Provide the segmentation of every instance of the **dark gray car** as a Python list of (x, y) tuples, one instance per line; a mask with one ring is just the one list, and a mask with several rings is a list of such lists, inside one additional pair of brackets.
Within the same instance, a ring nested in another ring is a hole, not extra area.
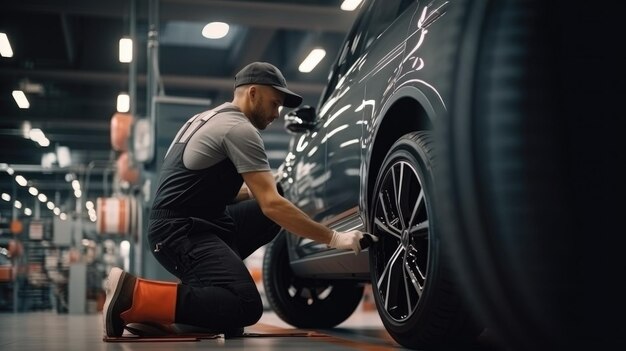
[(617, 91), (613, 77), (623, 77), (623, 56), (616, 56), (606, 43), (618, 43), (618, 11), (602, 6), (590, 10), (584, 1), (457, 1), (374, 0), (366, 1), (333, 66), (326, 89), (316, 107), (304, 107), (285, 116), (285, 126), (293, 135), (287, 157), (280, 168), (280, 183), (286, 197), (313, 218), (336, 230), (359, 229), (376, 235), (380, 240), (360, 255), (335, 250), (284, 232), (267, 249), (264, 264), (264, 284), (269, 302), (283, 320), (298, 327), (333, 327), (348, 318), (361, 300), (364, 283), (371, 283), (379, 315), (391, 336), (403, 346), (422, 349), (455, 346), (474, 341), (485, 323), (513, 350), (566, 349), (579, 345), (604, 345), (614, 341), (624, 342), (626, 329), (622, 313), (611, 313), (613, 306), (623, 305), (624, 289), (610, 282), (624, 274), (623, 259), (615, 260), (625, 245), (619, 222), (614, 189), (623, 181), (613, 166), (618, 153), (624, 153), (623, 138), (615, 135)]
[(471, 322), (456, 293), (448, 262), (442, 254), (434, 204), (434, 176), (433, 123), (446, 112), (446, 100), (450, 93), (452, 66), (457, 55), (454, 46), (446, 46), (460, 30), (456, 12), (447, 13), (451, 4), (447, 1), (424, 2), (411, 0), (366, 1), (339, 54), (317, 108), (305, 107), (286, 115), (285, 126), (293, 134), (288, 155), (279, 170), (285, 196), (310, 216), (336, 230), (360, 229), (372, 233), (381, 239), (376, 245), (360, 255), (329, 249), (324, 245), (286, 233), (278, 237), (268, 249), (265, 261), (265, 286), (268, 299), (280, 317), (298, 327), (331, 327), (342, 322), (353, 313), (363, 294), (363, 282), (371, 282), (377, 307), (387, 330), (400, 344), (411, 347), (457, 343), (472, 340), (480, 330)]

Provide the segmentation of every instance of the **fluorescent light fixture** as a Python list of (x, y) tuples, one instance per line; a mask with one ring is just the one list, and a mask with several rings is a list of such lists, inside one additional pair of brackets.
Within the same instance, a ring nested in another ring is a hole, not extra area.
[(25, 208), (24, 210), (24, 214), (27, 216), (31, 216), (32, 214), (32, 210), (29, 208)]
[(229, 24), (222, 22), (211, 22), (204, 27), (202, 31), (203, 36), (209, 39), (219, 39), (224, 37), (228, 34), (229, 30)]
[(38, 196), (39, 201), (43, 203), (47, 202), (47, 196), (45, 194), (41, 193)]
[(11, 57), (13, 56), (13, 52), (10, 43), (6, 34), (7, 33), (0, 32), (0, 55), (4, 57)]
[(16, 200), (14, 203), (14, 207), (18, 209), (21, 209), (22, 207), (22, 203), (20, 201)]
[(52, 168), (53, 164), (57, 162), (57, 157), (55, 153), (53, 152), (47, 152), (49, 153), (45, 153), (42, 155), (41, 164), (43, 168)]
[(362, 1), (363, 0), (344, 0), (340, 8), (345, 11), (353, 11), (359, 6)]
[(129, 95), (124, 93), (120, 93), (117, 98), (117, 111), (123, 113), (127, 113), (130, 109), (130, 100)]
[(128, 38), (123, 38), (119, 40), (119, 61), (122, 63), (128, 63), (132, 62), (133, 56), (133, 44), (132, 39)]
[(50, 144), (50, 140), (46, 138), (46, 137), (42, 130), (38, 128), (31, 128), (29, 132), (29, 138), (35, 142), (37, 142), (40, 146), (45, 147), (49, 146)]
[[(71, 161), (71, 153), (69, 148), (65, 146), (57, 146), (56, 149), (58, 166), (62, 168), (70, 166), (72, 162)], [(66, 174), (65, 178), (67, 182), (68, 180), (68, 176)], [(73, 177), (73, 175), (70, 176)]]
[(31, 123), (28, 121), (23, 121), (21, 126), (22, 134), (24, 138), (29, 139), (29, 134), (32, 127)]
[(30, 188), (29, 186), (29, 190), (28, 190), (31, 195), (35, 196), (39, 195), (37, 194), (39, 193), (37, 188), (31, 186)]
[(1, 198), (3, 199), (1, 200), (7, 201), (7, 202), (11, 200), (11, 196), (10, 195), (6, 193), (2, 193)]
[(312, 50), (302, 63), (301, 63), (299, 67), (299, 71), (303, 73), (308, 73), (312, 71), (317, 65), (326, 55), (326, 50), (319, 48), (317, 48)]
[(53, 210), (55, 207), (54, 203), (50, 201), (48, 201), (47, 204), (47, 208), (51, 210)]
[(38, 143), (40, 143), (41, 140), (46, 139), (45, 135), (41, 129), (37, 128), (34, 128), (29, 131), (29, 135), (30, 139)]
[(12, 90), (12, 95), (17, 104), (19, 108), (24, 109), (28, 109), (30, 106), (29, 102), (25, 95), (23, 91), (19, 90), (14, 90), (13, 92)]
[(12, 175), (14, 174), (14, 170), (10, 167), (9, 166), (6, 170), (7, 174)]
[(26, 186), (27, 184), (27, 180), (21, 175), (17, 175), (15, 178), (16, 182), (21, 186)]

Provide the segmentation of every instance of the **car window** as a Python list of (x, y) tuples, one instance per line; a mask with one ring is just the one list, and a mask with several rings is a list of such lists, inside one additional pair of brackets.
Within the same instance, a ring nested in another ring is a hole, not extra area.
[[(355, 59), (356, 48), (358, 47), (362, 33), (362, 28), (363, 17), (367, 15), (367, 12), (362, 9), (360, 14), (350, 32), (347, 36), (340, 50), (335, 63), (328, 78), (328, 83), (322, 94), (322, 98), (320, 100), (320, 106), (325, 102), (335, 89), (336, 85), (347, 69)], [(361, 5), (366, 7), (366, 4)]]
[(362, 4), (361, 13), (351, 31), (346, 38), (337, 58), (336, 63), (328, 78), (328, 83), (322, 94), (318, 108), (323, 105), (335, 89), (336, 85), (344, 74), (366, 48), (390, 25), (412, 4), (418, 0), (378, 0)]
[(367, 49), (376, 39), (383, 32), (412, 4), (416, 2), (416, 0), (377, 0), (369, 10), (370, 16), (366, 24), (366, 32), (365, 34), (363, 50)]

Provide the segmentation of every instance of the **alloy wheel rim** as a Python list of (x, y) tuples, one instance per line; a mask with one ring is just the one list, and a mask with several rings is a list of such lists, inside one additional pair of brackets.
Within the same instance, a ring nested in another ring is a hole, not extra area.
[(378, 294), (382, 308), (395, 322), (403, 322), (409, 319), (415, 312), (420, 298), (423, 292), (427, 277), (427, 273), (429, 230), (429, 219), (424, 191), (420, 177), (413, 166), (405, 160), (400, 160), (393, 163), (386, 172), (375, 200), (373, 232), (380, 239), (376, 246), (374, 257), (374, 279), (373, 284)]

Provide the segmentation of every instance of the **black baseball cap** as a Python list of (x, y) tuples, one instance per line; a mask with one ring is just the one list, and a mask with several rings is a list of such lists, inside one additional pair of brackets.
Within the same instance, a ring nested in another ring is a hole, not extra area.
[(284, 77), (278, 68), (271, 64), (266, 62), (254, 62), (247, 65), (236, 74), (235, 79), (235, 88), (242, 85), (252, 84), (269, 85), (284, 93), (285, 95), (283, 106), (290, 108), (298, 107), (302, 102), (302, 97), (287, 89), (287, 84)]

